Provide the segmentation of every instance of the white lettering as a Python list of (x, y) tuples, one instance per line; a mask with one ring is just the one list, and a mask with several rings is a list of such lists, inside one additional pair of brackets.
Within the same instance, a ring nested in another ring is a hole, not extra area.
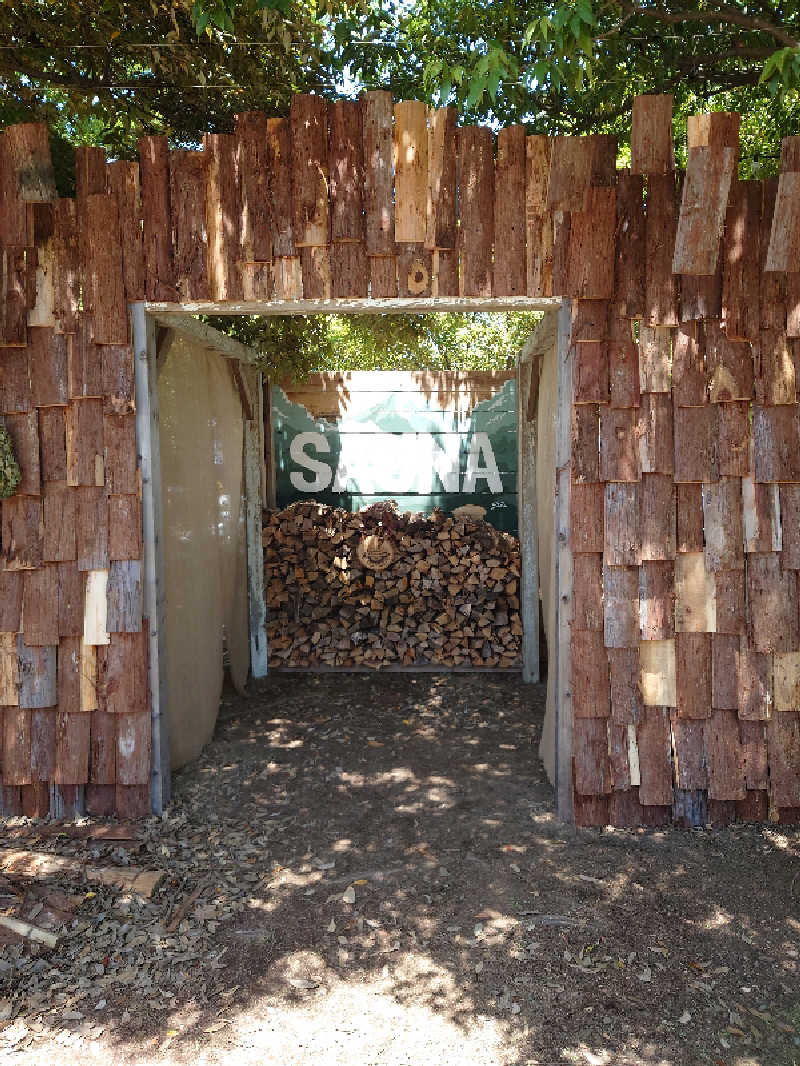
[(306, 431), (297, 434), (292, 440), (290, 448), (290, 457), (295, 464), (314, 473), (315, 477), (311, 479), (306, 478), (300, 471), (291, 471), (290, 480), (294, 488), (303, 492), (319, 492), (325, 490), (331, 482), (332, 472), (328, 464), (305, 453), (306, 445), (312, 445), (318, 452), (327, 453), (331, 450), (325, 434)]
[(444, 491), (450, 493), (457, 493), (459, 489), (459, 447), (460, 439), (457, 434), (448, 434), (442, 437), (443, 447), (432, 434), (420, 434), (420, 438), (428, 438), (429, 442), (427, 448), (432, 468), (430, 490), (435, 492), (434, 473), (438, 478)]
[[(471, 438), (466, 470), (462, 486), (462, 493), (475, 493), (475, 486), (478, 479), (486, 480), (489, 490), (493, 493), (502, 493), (502, 482), (491, 444), (487, 432), (475, 432)], [(485, 459), (486, 465), (480, 466), (481, 454)]]

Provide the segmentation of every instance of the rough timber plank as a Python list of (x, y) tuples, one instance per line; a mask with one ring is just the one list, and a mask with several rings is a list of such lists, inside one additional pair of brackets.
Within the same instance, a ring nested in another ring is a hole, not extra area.
[(612, 408), (638, 407), (640, 402), (639, 367), (639, 349), (633, 337), (631, 320), (619, 314), (622, 306), (616, 303), (611, 305), (611, 311), (609, 317), (609, 338), (608, 347), (609, 369), (610, 401)]
[(800, 651), (793, 651), (785, 653), (775, 653), (773, 661), (774, 693), (774, 708), (775, 712), (800, 711)]
[(617, 209), (615, 283), (615, 299), (619, 306), (621, 314), (629, 318), (640, 316), (644, 313), (645, 304), (646, 258), (646, 226), (643, 199), (643, 182), (641, 176), (632, 174), (627, 170), (618, 171), (616, 205)]
[[(706, 789), (708, 785), (708, 777), (705, 762), (705, 726), (703, 721), (681, 718), (673, 713), (671, 720), (672, 739), (674, 751), (674, 768), (676, 788), (686, 790), (697, 790)], [(704, 817), (699, 824), (706, 822)]]
[(367, 298), (369, 280), (367, 258), (364, 245), (360, 243), (339, 243), (331, 246), (331, 275), (332, 293), (334, 298), (347, 296)]
[(735, 635), (716, 633), (711, 635), (711, 666), (712, 674), (711, 703), (713, 708), (718, 709), (738, 710), (737, 667), (737, 653), (739, 649), (739, 638)]
[(714, 574), (706, 570), (704, 554), (699, 552), (677, 554), (675, 575), (676, 593), (676, 632), (705, 633), (716, 631), (716, 603)]
[(460, 223), (459, 240), (461, 259), (463, 296), (491, 297), (493, 282), (492, 253), (494, 238), (494, 177), (493, 138), (490, 128), (474, 126), (461, 128), (458, 132), (458, 186)]
[(208, 155), (201, 151), (175, 150), (170, 155), (170, 190), (174, 236), (174, 267), (176, 287), (181, 299), (194, 300), (211, 299), (211, 294), (208, 277), (208, 236), (206, 216), (206, 192)]
[(604, 559), (609, 566), (637, 566), (641, 558), (641, 521), (638, 484), (632, 483), (610, 482), (605, 485), (604, 530)]
[(747, 564), (747, 598), (750, 615), (752, 646), (758, 652), (787, 652), (796, 650), (800, 645), (800, 623), (798, 616), (797, 578), (795, 572), (782, 570), (778, 553), (764, 554), (749, 554)]
[(800, 251), (800, 171), (784, 171), (779, 177), (768, 247), (766, 255), (765, 270), (769, 272), (788, 272), (796, 269), (798, 251)]
[(20, 670), (19, 707), (35, 709), (57, 706), (57, 650), (55, 646), (39, 647), (29, 647), (24, 644), (22, 633), (17, 636), (17, 652)]
[(746, 477), (750, 470), (750, 404), (746, 401), (719, 404), (718, 410), (718, 438), (719, 472), (720, 477)]
[(63, 407), (39, 408), (39, 435), (42, 480), (45, 484), (49, 482), (66, 482), (65, 412)]
[(552, 296), (553, 244), (553, 226), (551, 213), (547, 206), (551, 145), (550, 138), (538, 134), (526, 137), (526, 203), (525, 207), (526, 231), (527, 290), (529, 296)]
[(722, 313), (725, 330), (729, 338), (754, 342), (758, 340), (759, 328), (759, 240), (761, 205), (761, 187), (759, 182), (745, 182), (734, 179), (731, 186), (725, 229), (722, 304)]
[(735, 713), (730, 710), (713, 710), (710, 720), (706, 724), (706, 757), (708, 768), (710, 798), (723, 801), (742, 800), (746, 798), (744, 761), (739, 730), (739, 724)]
[(614, 257), (614, 244), (616, 228), (616, 190), (612, 188), (592, 188), (588, 192), (586, 210), (573, 213), (571, 217), (566, 269), (564, 295), (582, 299), (611, 299), (614, 294), (614, 277), (609, 265)]
[(44, 566), (36, 570), (24, 571), (23, 596), (24, 643), (28, 646), (43, 646), (58, 644), (58, 580), (56, 566)]
[(97, 710), (91, 713), (89, 779), (95, 785), (113, 785), (116, 780), (116, 757), (117, 723), (120, 716)]
[(755, 363), (755, 398), (758, 403), (770, 405), (788, 404), (794, 405), (796, 401), (795, 367), (792, 348), (793, 342), (789, 341), (783, 329), (765, 329), (761, 331)]
[(572, 690), (574, 713), (575, 718), (606, 718), (610, 714), (608, 663), (602, 632), (585, 630), (575, 630), (572, 635), (571, 663), (572, 667)]
[(428, 249), (454, 249), (456, 245), (456, 224), (457, 220), (456, 201), (457, 109), (450, 107), (431, 110), (428, 139), (428, 169), (426, 215), (426, 235), (425, 244)]
[(611, 717), (614, 722), (622, 724), (638, 723), (643, 713), (642, 693), (640, 686), (640, 658), (638, 649), (608, 649), (611, 705)]
[(603, 564), (602, 553), (574, 553), (574, 613), (572, 630), (603, 631)]
[(94, 338), (96, 343), (125, 344), (128, 339), (128, 318), (123, 269), (123, 252), (120, 234), (119, 215), (116, 198), (105, 193), (91, 195), (87, 198), (86, 211), (87, 241), (87, 261), (84, 279), (88, 286), (94, 318)]
[(253, 111), (237, 114), (235, 129), (239, 147), (241, 199), (241, 259), (248, 263), (271, 261), (273, 236), (272, 205), (269, 193), (270, 172), (269, 165), (269, 147), (266, 116), (263, 112)]
[(108, 496), (104, 487), (84, 486), (75, 490), (78, 496), (77, 542), (78, 568), (82, 571), (102, 569), (108, 567)]
[[(370, 282), (370, 294), (372, 298), (396, 298), (398, 295), (397, 256), (369, 256)], [(454, 290), (457, 292), (457, 278)]]
[(737, 151), (731, 147), (689, 147), (687, 168), (677, 230), (672, 269), (674, 274), (697, 275), (713, 275), (716, 271), (731, 182), (735, 170)]
[(66, 408), (65, 417), (67, 473), (67, 483), (71, 486), (95, 486), (104, 484), (103, 409), (103, 400), (92, 398), (74, 401)]
[(649, 325), (678, 325), (678, 280), (672, 273), (672, 257), (675, 244), (676, 228), (675, 187), (673, 175), (669, 173), (662, 176), (651, 175), (648, 179), (648, 195), (646, 229), (646, 292), (644, 322)]
[(717, 421), (716, 410), (710, 406), (685, 408), (679, 407), (674, 409), (675, 479), (677, 483), (696, 482), (709, 483), (718, 480), (718, 451), (716, 435)]
[(58, 574), (58, 615), (59, 637), (79, 635), (83, 632), (83, 595), (84, 575), (78, 570), (77, 561), (68, 561), (57, 564)]
[[(17, 706), (19, 701), (19, 665), (17, 655), (17, 635), (13, 632), (0, 632), (0, 706)], [(601, 609), (601, 625), (602, 623), (602, 607)]]
[(588, 483), (573, 483), (570, 495), (570, 545), (573, 552), (602, 553), (604, 548), (604, 518), (605, 498), (604, 485), (598, 481)]
[(667, 640), (675, 636), (674, 617), (674, 561), (643, 561), (639, 569), (638, 588), (639, 623), (641, 640)]
[(672, 397), (667, 393), (643, 393), (640, 398), (637, 428), (639, 460), (642, 473), (651, 473), (672, 474), (674, 469), (673, 416)]
[(787, 308), (786, 304), (787, 298), (786, 275), (779, 273), (765, 271), (766, 261), (778, 183), (777, 178), (762, 182), (762, 196), (761, 219), (759, 242), (760, 267), (759, 276), (759, 305), (760, 327), (764, 329), (774, 328), (779, 329), (784, 328)]
[(100, 708), (108, 713), (144, 713), (149, 711), (147, 676), (147, 655), (146, 632), (136, 633), (111, 633), (110, 643), (98, 649), (98, 692)]
[(123, 260), (123, 276), (126, 299), (130, 302), (145, 299), (144, 262), (141, 223), (142, 219), (139, 168), (138, 163), (125, 160), (117, 160), (107, 166), (107, 181), (109, 192), (114, 198), (117, 204)]
[(11, 171), (16, 176), (16, 196), (23, 202), (51, 201), (57, 197), (55, 178), (49, 144), (48, 126), (44, 123), (20, 123), (7, 126), (5, 132), (5, 144)]
[(639, 360), (640, 386), (641, 392), (658, 393), (669, 393), (672, 382), (672, 330), (665, 327), (640, 325)]
[(146, 136), (139, 140), (140, 169), (143, 223), (144, 255), (147, 300), (172, 300), (178, 296), (175, 286), (170, 211), (168, 146), (166, 136)]
[(599, 409), (600, 417), (600, 461), (599, 468), (600, 480), (611, 482), (639, 482), (641, 475), (637, 442), (636, 411), (632, 409), (618, 409), (602, 404)]
[(20, 623), (22, 603), (23, 576), (21, 572), (17, 572), (0, 569), (0, 632), (7, 633), (14, 633), (20, 630)]
[(683, 718), (701, 719), (710, 717), (712, 704), (712, 652), (711, 633), (678, 632), (675, 639), (676, 657), (676, 690), (678, 715)]
[(294, 256), (296, 253), (292, 223), (291, 186), (291, 145), (290, 124), (288, 118), (267, 118), (267, 137), (269, 168), (269, 192), (272, 208), (273, 229), (272, 257)]
[(28, 348), (31, 383), (31, 398), (34, 407), (65, 404), (67, 400), (68, 376), (68, 350), (66, 337), (55, 333), (54, 329), (47, 327), (38, 327), (29, 329), (28, 338)]
[(338, 99), (329, 105), (329, 150), (331, 233), (331, 241), (362, 241), (364, 237), (363, 209), (362, 194), (364, 179), (362, 112), (359, 102)]
[(206, 178), (206, 226), (208, 238), (207, 272), (211, 298), (223, 302), (242, 298), (243, 294), (241, 273), (238, 267), (240, 240), (241, 203), (239, 182), (238, 145), (236, 136), (227, 134), (205, 134), (203, 138), (203, 153), (207, 157)]
[(608, 343), (602, 340), (592, 340), (575, 343), (574, 360), (575, 388), (574, 389), (575, 403), (595, 403), (607, 404), (609, 400), (609, 376)]
[(572, 405), (571, 463), (572, 479), (574, 483), (583, 482), (601, 482), (599, 468), (599, 432), (598, 409), (597, 405)]
[(671, 735), (669, 713), (667, 707), (647, 707), (642, 720), (637, 727), (637, 740), (639, 752), (641, 782), (639, 788), (639, 800), (645, 805), (666, 805), (672, 803), (672, 782)]
[(31, 720), (31, 710), (11, 706), (0, 709), (0, 721), (2, 725), (3, 781), (4, 786), (25, 785), (31, 783), (31, 738), (30, 734)]
[(513, 125), (498, 131), (495, 171), (495, 213), (494, 294), (498, 296), (512, 296), (523, 295), (527, 292), (526, 251), (526, 134), (524, 125)]
[(142, 563), (138, 560), (110, 562), (107, 589), (107, 629), (109, 633), (139, 633), (142, 628), (143, 592), (142, 587)]
[(701, 406), (708, 402), (708, 385), (705, 361), (705, 337), (701, 324), (695, 321), (683, 321), (674, 334), (672, 369), (672, 379), (673, 399), (676, 406)]
[(103, 415), (103, 439), (105, 484), (109, 493), (120, 494), (132, 494), (138, 492), (138, 476), (136, 461), (135, 415), (131, 413), (119, 414), (106, 410)]
[(631, 169), (634, 174), (665, 174), (674, 169), (674, 152), (672, 134), (672, 122), (673, 100), (672, 95), (642, 95), (634, 97), (633, 106), (631, 152)]
[(300, 257), (302, 272), (303, 293), (305, 298), (314, 299), (330, 299), (332, 295), (331, 254), (331, 246), (321, 246), (315, 247), (305, 246), (300, 249)]
[(726, 571), (718, 571), (714, 574), (715, 584), (716, 618), (716, 632), (721, 634), (736, 635), (743, 634), (746, 630), (745, 593), (745, 575), (743, 569)]
[(296, 94), (291, 97), (290, 108), (292, 195), (292, 224), (295, 246), (300, 247), (304, 245), (318, 246), (328, 244), (330, 237), (330, 225), (328, 191), (329, 182), (327, 114), (328, 106), (324, 98), (308, 94)]
[(92, 317), (85, 313), (78, 318), (77, 332), (68, 338), (68, 395), (70, 399), (89, 397), (99, 397), (103, 395), (102, 378), (102, 360), (100, 347), (94, 342)]
[(773, 807), (800, 807), (800, 714), (794, 713), (775, 715), (767, 725), (767, 739), (770, 773), (770, 796)]
[(151, 736), (150, 714), (133, 713), (117, 715), (117, 729), (116, 774), (118, 783), (123, 786), (148, 785), (150, 774), (151, 752), (150, 748)]
[(753, 423), (752, 428), (755, 469), (755, 480), (759, 482), (800, 482), (800, 424), (793, 406), (786, 405), (771, 407), (754, 404), (753, 409)]
[[(36, 250), (31, 248), (8, 246), (4, 247), (0, 245), (0, 344), (4, 346), (16, 346), (24, 349), (26, 341), (26, 330), (29, 305), (33, 302), (32, 283), (35, 278)], [(0, 398), (7, 389), (7, 385), (4, 387), (0, 386)], [(5, 359), (10, 359), (7, 350), (4, 354)], [(9, 406), (3, 402), (2, 407), (7, 410)]]
[(706, 569), (710, 571), (732, 570), (744, 567), (744, 535), (742, 517), (741, 478), (725, 478), (716, 483), (703, 485), (703, 501)]
[(71, 333), (76, 330), (80, 303), (80, 273), (77, 208), (74, 200), (63, 198), (53, 203), (53, 239), (54, 261), (53, 296), (53, 312), (58, 332)]
[(779, 491), (780, 508), (782, 531), (781, 565), (784, 570), (800, 570), (800, 485), (781, 485)]
[(89, 779), (89, 748), (90, 716), (81, 712), (75, 713), (65, 712), (59, 709), (56, 718), (56, 749), (53, 782), (57, 784), (84, 784)]
[(637, 648), (639, 643), (639, 574), (637, 566), (613, 566), (605, 565), (603, 569), (603, 605), (604, 613), (603, 642), (606, 648)]
[(641, 507), (641, 557), (643, 561), (673, 560), (677, 550), (676, 531), (676, 488), (671, 475), (644, 473), (642, 477), (640, 493)]
[(58, 705), (61, 711), (76, 713), (81, 711), (81, 639), (77, 637), (61, 638), (58, 648), (57, 661)]
[(134, 369), (132, 348), (127, 345), (103, 345), (100, 352), (102, 391), (106, 408), (119, 415), (134, 411), (133, 393), (134, 385)]
[(782, 533), (780, 509), (780, 490), (778, 484), (769, 484), (755, 483), (750, 476), (742, 478), (743, 520), (745, 544), (745, 553), (780, 552), (782, 545)]
[(412, 100), (396, 102), (394, 110), (395, 222), (394, 236), (395, 242), (425, 243), (426, 237), (428, 158), (427, 110), (424, 103)]
[(590, 192), (594, 149), (590, 139), (585, 137), (557, 136), (552, 139), (547, 206), (552, 210), (568, 212), (582, 212), (587, 210)]
[(391, 92), (377, 90), (362, 94), (361, 101), (363, 116), (363, 151), (365, 170), (365, 187), (364, 191), (366, 235), (367, 250), (369, 255), (391, 255), (394, 251), (395, 223), (392, 178), (392, 116), (393, 112)]
[(2, 559), (6, 570), (25, 570), (39, 567), (42, 563), (43, 539), (41, 520), (41, 500), (35, 497), (13, 496), (2, 501), (2, 540), (3, 552)]
[(608, 753), (608, 741), (606, 724), (603, 720), (584, 718), (576, 719), (574, 726), (574, 747), (575, 791), (583, 795), (601, 795), (609, 793), (612, 787), (611, 771)]
[(748, 641), (747, 636), (741, 636), (736, 660), (737, 670), (738, 714), (742, 720), (765, 720), (771, 716), (773, 704), (773, 659), (771, 655), (755, 651)]

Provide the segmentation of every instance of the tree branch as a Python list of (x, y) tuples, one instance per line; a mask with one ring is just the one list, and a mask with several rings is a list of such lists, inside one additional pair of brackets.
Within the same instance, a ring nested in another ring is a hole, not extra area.
[(680, 11), (672, 12), (660, 7), (648, 7), (623, 0), (623, 10), (633, 15), (637, 15), (668, 24), (680, 24), (691, 21), (700, 22), (707, 24), (728, 24), (740, 26), (753, 32), (761, 32), (770, 35), (775, 41), (792, 48), (800, 48), (800, 40), (794, 37), (781, 26), (761, 17), (747, 15), (728, 9), (701, 11)]

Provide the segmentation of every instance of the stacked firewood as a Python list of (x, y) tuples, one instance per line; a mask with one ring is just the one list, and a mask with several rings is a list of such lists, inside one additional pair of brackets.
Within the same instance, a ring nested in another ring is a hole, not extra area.
[(358, 667), (417, 666), (511, 668), (520, 664), (521, 623), (519, 593), (520, 563), (519, 540), (473, 516), (453, 517), (436, 510), (430, 517), (398, 512), (392, 502), (378, 504), (357, 513), (305, 500), (280, 511), (265, 512), (263, 530), (270, 666), (275, 667)]

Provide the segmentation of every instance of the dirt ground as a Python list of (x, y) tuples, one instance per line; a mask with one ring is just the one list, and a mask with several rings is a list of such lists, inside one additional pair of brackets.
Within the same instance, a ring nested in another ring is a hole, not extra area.
[[(176, 776), (169, 816), (142, 823), (137, 843), (91, 845), (94, 859), (162, 868), (167, 874), (149, 902), (103, 887), (87, 893), (60, 948), (51, 953), (13, 944), (0, 947), (0, 1060), (31, 1066), (46, 1063), (194, 1064), (227, 1063), (266, 1066), (606, 1066), (790, 1066), (800, 1063), (800, 833), (785, 827), (736, 827), (721, 831), (573, 831), (555, 822), (550, 789), (537, 757), (544, 691), (509, 675), (274, 675), (248, 700), (226, 695), (214, 741), (198, 762)], [(14, 822), (27, 847), (77, 854), (82, 844)], [(175, 929), (176, 908), (191, 900)]]

